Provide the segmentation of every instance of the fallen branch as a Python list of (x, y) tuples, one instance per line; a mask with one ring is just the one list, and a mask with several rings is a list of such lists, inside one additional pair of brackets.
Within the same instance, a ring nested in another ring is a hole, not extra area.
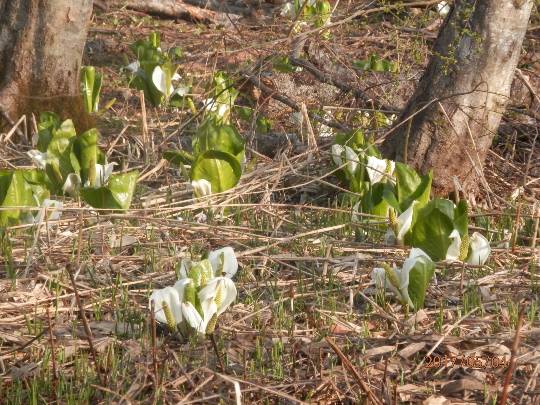
[(203, 9), (202, 8), (187, 4), (180, 0), (137, 0), (135, 1), (129, 1), (126, 6), (129, 9), (149, 14), (176, 19), (189, 19), (197, 22), (210, 23), (216, 23), (227, 24), (229, 20), (223, 13), (219, 13), (214, 11)]

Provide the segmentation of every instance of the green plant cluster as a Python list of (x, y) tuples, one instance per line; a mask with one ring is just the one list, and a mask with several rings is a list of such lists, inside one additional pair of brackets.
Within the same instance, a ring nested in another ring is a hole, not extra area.
[(159, 33), (152, 32), (147, 39), (138, 40), (129, 47), (136, 57), (136, 61), (129, 64), (125, 67), (129, 74), (129, 83), (130, 87), (144, 91), (145, 99), (155, 107), (160, 106), (165, 104), (174, 107), (181, 107), (192, 102), (191, 98), (188, 96), (191, 86), (181, 82), (181, 78), (178, 72), (179, 68), (178, 60), (182, 58), (182, 50), (178, 47), (174, 47), (165, 52), (161, 49), (161, 41)]
[(43, 201), (43, 189), (51, 195), (59, 195), (66, 194), (79, 197), (94, 208), (101, 208), (125, 210), (129, 208), (138, 176), (138, 171), (116, 174), (112, 173), (114, 164), (108, 163), (105, 155), (98, 146), (100, 135), (98, 130), (94, 128), (88, 130), (77, 136), (73, 122), (69, 119), (62, 121), (55, 113), (45, 112), (40, 115), (37, 137), (37, 149), (27, 152), (37, 166), (37, 170), (32, 170), (21, 177), (12, 176), (12, 183), (25, 179), (28, 188), (32, 189), (35, 195), (37, 189), (37, 201)]
[[(222, 192), (232, 188), (237, 184), (242, 174), (245, 163), (245, 143), (235, 126), (230, 123), (230, 113), (238, 93), (232, 86), (230, 79), (223, 72), (219, 72), (214, 75), (213, 86), (213, 97), (205, 100), (205, 116), (192, 139), (192, 153), (181, 150), (170, 150), (165, 152), (164, 157), (174, 164), (191, 167), (189, 176), (195, 189), (195, 193), (199, 196)], [(211, 187), (203, 191), (196, 187), (203, 182)]]
[[(471, 237), (468, 233), (468, 209), (466, 201), (462, 200), (456, 204), (450, 200), (438, 198), (431, 199), (432, 171), (425, 175), (418, 174), (413, 168), (406, 164), (383, 159), (373, 142), (366, 139), (361, 131), (338, 135), (332, 149), (332, 158), (339, 169), (337, 174), (356, 195), (354, 203), (353, 218), (363, 214), (369, 214), (385, 220), (389, 224), (386, 236), (387, 243), (396, 243), (412, 247), (415, 256), (408, 258), (419, 265), (409, 265), (402, 281), (406, 280), (409, 295), (423, 298), (412, 305), (403, 293), (402, 300), (415, 307), (422, 303), (425, 291), (433, 274), (434, 267), (425, 263), (425, 257), (434, 262), (444, 260), (458, 260), (477, 265), (483, 265), (490, 253), (489, 242), (480, 234), (475, 232)], [(398, 283), (400, 272), (383, 267), (378, 270), (378, 278), (383, 274), (390, 275), (389, 280), (395, 282), (396, 291), (403, 291), (403, 283)], [(419, 282), (409, 282), (410, 273), (415, 275), (425, 281)], [(381, 223), (372, 217), (362, 222)], [(415, 291), (420, 285), (424, 291)]]

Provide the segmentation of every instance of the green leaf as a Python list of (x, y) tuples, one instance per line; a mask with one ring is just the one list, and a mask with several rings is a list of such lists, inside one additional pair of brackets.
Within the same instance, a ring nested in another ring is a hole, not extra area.
[(57, 127), (55, 131), (53, 131), (53, 138), (64, 138), (68, 139), (76, 137), (76, 131), (73, 123), (71, 119), (66, 119), (68, 120), (63, 121), (58, 128)]
[(191, 179), (196, 180), (205, 179), (211, 183), (212, 189), (212, 193), (217, 193), (225, 191), (234, 187), (238, 182), (241, 176), (241, 167), (236, 157), (232, 154), (216, 150), (209, 150), (199, 155), (192, 167), (191, 174)]
[(93, 128), (80, 135), (77, 139), (75, 146), (76, 153), (80, 166), (81, 183), (84, 184), (91, 178), (95, 179), (95, 166), (98, 162), (99, 151), (98, 144), (100, 135), (97, 129)]
[(418, 208), (423, 207), (429, 200), (431, 188), (432, 172), (424, 176), (418, 175), (416, 171), (408, 165), (398, 162), (396, 162), (395, 171), (397, 196), (400, 206), (400, 210), (403, 211), (409, 207), (414, 200), (419, 202)]
[(99, 110), (99, 99), (102, 81), (102, 77), (101, 73), (96, 72), (95, 67), (91, 66), (84, 66), (81, 70), (81, 76), (80, 78), (83, 95), (84, 105), (85, 111), (89, 113), (96, 112)]
[(50, 181), (44, 171), (36, 169), (31, 169), (22, 171), (23, 176), (25, 180), (32, 190), (32, 194), (38, 205), (40, 205), (45, 199), (50, 197), (50, 185), (49, 183)]
[(81, 189), (81, 196), (83, 200), (94, 208), (105, 209), (112, 209), (127, 210), (130, 206), (139, 173), (137, 170), (121, 174), (111, 175), (107, 184), (107, 186), (97, 188), (87, 187)]
[(61, 123), (60, 119), (56, 113), (50, 112), (41, 112), (40, 115), (40, 120), (38, 126), (38, 136), (37, 149), (41, 152), (46, 152), (48, 146), (53, 137), (53, 131), (59, 127)]
[[(13, 171), (7, 170), (0, 170), (0, 207), (4, 208), (17, 207), (36, 207), (39, 201), (34, 198), (31, 185), (26, 180), (24, 176), (25, 170), (17, 170)], [(32, 212), (19, 208), (8, 209), (0, 210), (0, 226), (5, 226), (16, 225), (21, 221), (26, 222), (32, 219)]]
[(390, 72), (394, 73), (398, 71), (398, 65), (390, 61), (381, 59), (377, 54), (373, 54), (367, 59), (353, 62), (353, 64), (357, 69), (369, 71), (380, 72)]
[(362, 206), (363, 212), (365, 212), (385, 218), (387, 217), (388, 210), (390, 206), (384, 197), (385, 188), (392, 187), (384, 183), (378, 183), (371, 187), (368, 191), (362, 198)]
[(453, 219), (453, 204), (450, 200), (437, 199), (431, 201), (423, 208), (417, 211), (416, 219), (412, 227), (405, 240), (406, 243), (412, 246), (420, 248), (430, 256), (432, 260), (437, 261), (445, 259), (448, 248), (451, 243), (449, 236), (454, 228)]
[(424, 257), (418, 257), (415, 266), (410, 270), (409, 279), (408, 292), (416, 310), (418, 310), (424, 306), (424, 303), (426, 291), (434, 274), (435, 266), (433, 262)]
[(297, 71), (297, 68), (290, 63), (289, 58), (288, 56), (275, 56), (272, 60), (272, 65), (275, 70), (279, 72), (288, 73), (292, 73)]
[(244, 159), (245, 143), (243, 139), (236, 129), (236, 128), (230, 125), (221, 124), (212, 118), (208, 118), (202, 123), (192, 141), (193, 152), (195, 156), (210, 150), (215, 150), (225, 152), (235, 156), (241, 166)]
[(51, 162), (46, 165), (46, 170), (50, 178), (57, 188), (62, 186), (64, 181), (70, 173), (80, 173), (80, 167), (79, 162), (74, 152), (74, 138), (58, 137), (55, 136), (49, 144), (47, 151)]

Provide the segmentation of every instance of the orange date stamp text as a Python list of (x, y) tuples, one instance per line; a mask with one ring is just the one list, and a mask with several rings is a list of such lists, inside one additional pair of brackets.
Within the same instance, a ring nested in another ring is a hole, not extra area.
[(425, 357), (423, 367), (426, 368), (435, 368), (461, 366), (461, 367), (479, 369), (491, 369), (506, 368), (509, 364), (509, 359), (505, 358), (505, 356), (491, 356), (485, 355), (479, 356), (471, 354), (472, 355), (430, 355)]

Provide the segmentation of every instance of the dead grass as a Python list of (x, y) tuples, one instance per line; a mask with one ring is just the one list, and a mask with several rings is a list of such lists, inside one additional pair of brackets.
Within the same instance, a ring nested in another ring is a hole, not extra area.
[[(391, 297), (376, 297), (369, 274), (377, 262), (401, 262), (408, 252), (382, 244), (382, 232), (351, 222), (350, 207), (343, 202), (343, 188), (332, 174), (327, 141), (320, 138), (318, 147), (295, 154), (285, 148), (270, 159), (252, 150), (252, 167), (235, 189), (202, 202), (194, 201), (189, 186), (178, 170), (160, 162), (161, 151), (176, 145), (191, 131), (187, 112), (147, 109), (149, 145), (143, 145), (139, 98), (119, 72), (130, 43), (157, 29), (166, 44), (182, 46), (187, 56), (181, 69), (195, 81), (198, 100), (203, 96), (206, 81), (216, 69), (229, 70), (242, 86), (248, 69), (272, 54), (289, 52), (288, 25), (281, 19), (258, 23), (253, 16), (228, 29), (156, 19), (114, 5), (94, 17), (85, 61), (104, 70), (104, 103), (115, 96), (118, 102), (97, 122), (111, 160), (143, 171), (132, 209), (122, 215), (78, 206), (73, 200), (66, 200), (62, 220), (37, 229), (22, 226), (0, 231), (0, 397), (7, 403), (282, 403), (365, 403), (370, 402), (393, 403), (472, 403), (498, 403), (511, 357), (516, 362), (508, 399), (512, 403), (538, 403), (540, 396), (540, 273), (538, 248), (533, 247), (535, 224), (533, 207), (538, 198), (540, 153), (533, 141), (539, 122), (523, 125), (524, 115), (513, 115), (505, 121), (509, 136), (502, 133), (489, 158), (485, 171), (489, 186), (477, 200), (473, 226), (483, 230), (496, 248), (484, 268), (439, 264), (436, 283), (429, 288), (424, 311), (406, 315)], [(154, 341), (147, 300), (151, 290), (174, 282), (181, 257), (226, 245), (235, 247), (241, 267), (236, 280), (240, 297), (221, 319), (217, 332), (218, 352), (225, 366), (222, 370), (210, 340), (184, 342), (158, 327)], [(433, 14), (423, 8), (404, 14), (375, 15), (334, 28), (329, 40), (314, 39), (315, 44), (350, 72), (350, 62), (375, 53), (400, 63), (400, 76), (361, 74), (351, 84), (370, 89), (371, 96), (401, 109), (427, 60), (435, 28)], [(333, 105), (338, 120), (351, 124), (358, 105), (342, 91), (329, 95), (330, 99), (298, 97), (296, 86), (321, 86), (307, 72), (288, 74), (290, 83), (266, 77), (277, 93), (306, 102), (311, 110)], [(290, 119), (291, 108), (260, 95), (261, 112), (273, 121), (273, 132), (299, 132)], [(16, 144), (3, 144), (2, 165), (22, 166), (30, 164)], [(78, 293), (93, 337), (86, 333), (74, 292)], [(344, 1), (337, 10), (341, 17), (360, 6)], [(532, 31), (525, 47), (534, 47), (538, 31)], [(246, 123), (238, 122), (249, 140), (254, 135)], [(66, 268), (70, 264), (75, 272), (75, 285), (71, 284)], [(512, 354), (518, 322), (521, 339)], [(510, 196), (521, 185), (524, 191), (512, 202)], [(89, 342), (94, 346), (98, 364), (93, 363)], [(247, 87), (245, 101), (258, 97)], [(207, 213), (207, 222), (196, 221), (200, 212)], [(435, 396), (444, 396), (450, 402), (435, 402)], [(532, 67), (527, 73), (539, 75)]]

